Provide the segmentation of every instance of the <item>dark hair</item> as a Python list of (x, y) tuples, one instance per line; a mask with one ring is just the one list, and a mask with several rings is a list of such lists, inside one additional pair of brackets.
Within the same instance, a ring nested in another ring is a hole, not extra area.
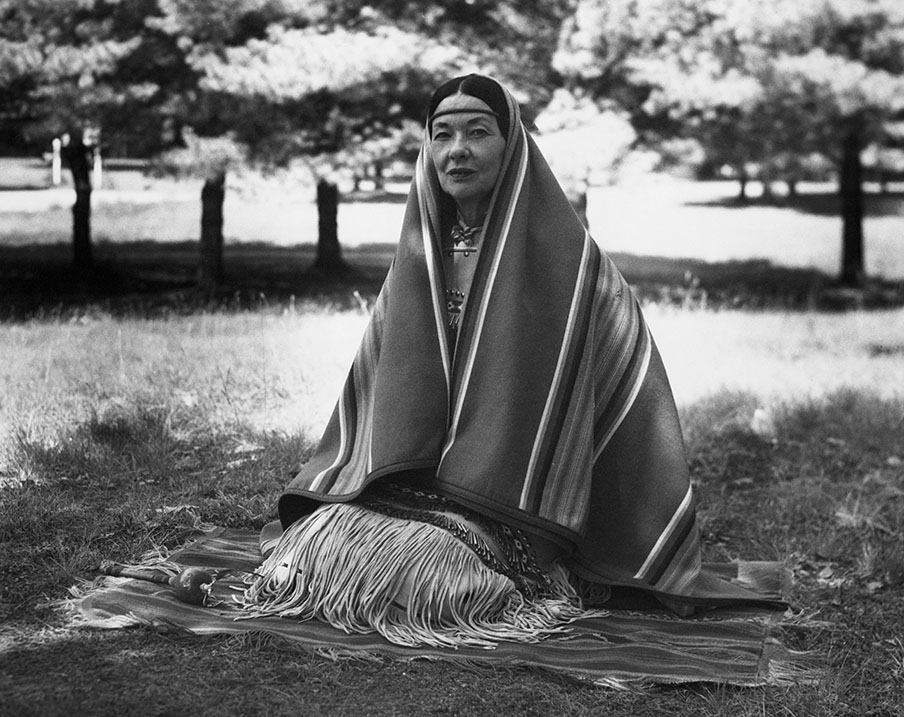
[(428, 114), (428, 129), (432, 130), (432, 121), (434, 113), (441, 102), (448, 97), (459, 93), (471, 96), (481, 100), (487, 104), (495, 114), (498, 126), (503, 138), (508, 139), (509, 123), (509, 108), (505, 93), (501, 86), (494, 80), (485, 76), (473, 74), (452, 78), (439, 86), (434, 92), (429, 103)]

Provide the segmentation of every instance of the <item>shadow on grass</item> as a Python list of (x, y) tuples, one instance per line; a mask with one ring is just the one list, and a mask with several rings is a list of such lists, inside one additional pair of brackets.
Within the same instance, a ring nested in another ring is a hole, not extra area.
[(26, 182), (15, 184), (3, 184), (0, 188), (0, 192), (13, 191), (34, 191), (43, 190), (48, 188), (48, 182), (36, 181), (34, 182)]
[[(813, 192), (794, 195), (775, 195), (744, 199), (737, 197), (728, 197), (703, 201), (686, 201), (684, 206), (690, 206), (737, 209), (768, 207), (790, 210), (809, 215), (840, 217), (840, 200), (837, 192)], [(866, 217), (892, 217), (904, 215), (904, 192), (887, 192), (885, 193), (864, 193), (864, 209)]]
[[(98, 243), (95, 248), (96, 268), (89, 277), (79, 276), (71, 266), (71, 246), (63, 244), (0, 247), (0, 320), (23, 320), (31, 318), (63, 318), (91, 311), (130, 316), (150, 316), (294, 306), (296, 302), (309, 302), (340, 309), (356, 308), (375, 299), (395, 252), (395, 244), (370, 244), (343, 250), (346, 267), (340, 271), (326, 271), (315, 268), (316, 249), (313, 245), (277, 246), (265, 243), (232, 244), (224, 247), (224, 279), (221, 289), (210, 297), (196, 290), (198, 247), (195, 241), (168, 243), (144, 241), (127, 243)], [(777, 267), (765, 260), (708, 263), (697, 260), (649, 257), (615, 253), (611, 256), (642, 301), (675, 305), (691, 308), (725, 308), (805, 310), (884, 307), (904, 304), (904, 283), (874, 282), (861, 291), (845, 292), (825, 275), (814, 270)]]
[[(359, 715), (467, 715), (475, 717), (504, 714), (541, 717), (565, 714), (597, 714), (593, 707), (603, 701), (610, 706), (639, 701), (629, 690), (618, 693), (528, 668), (501, 667), (494, 669), (461, 662), (391, 661), (374, 656), (322, 658), (298, 647), (264, 635), (226, 636), (160, 635), (148, 630), (83, 632), (70, 639), (49, 640), (9, 650), (9, 706), (19, 715), (89, 714), (93, 715), (190, 714), (202, 717), (225, 715), (329, 715), (353, 717)], [(685, 700), (695, 698), (689, 690), (682, 690)]]
[(262, 243), (243, 243), (224, 247), (224, 275), (221, 289), (211, 296), (197, 290), (198, 244), (192, 241), (167, 243), (145, 241), (127, 243), (99, 243), (94, 247), (95, 269), (88, 277), (77, 274), (72, 265), (72, 248), (67, 244), (0, 247), (0, 320), (66, 316), (92, 310), (104, 311), (114, 315), (149, 316), (209, 311), (258, 309), (274, 305), (308, 301), (344, 308), (358, 307), (363, 297), (376, 297), (396, 248), (392, 245), (376, 244), (344, 251), (345, 270), (326, 272), (315, 268), (316, 248), (312, 245), (278, 246)]
[(455, 663), (322, 660), (264, 638), (160, 636), (148, 630), (81, 632), (64, 623), (48, 606), (103, 558), (129, 560), (156, 546), (176, 547), (202, 521), (255, 529), (271, 518), (275, 499), (295, 465), (309, 456), (309, 445), (301, 438), (246, 432), (221, 435), (200, 417), (144, 407), (118, 408), (88, 419), (51, 444), (38, 444), (21, 437), (13, 453), (12, 470), (0, 485), (0, 603), (9, 629), (1, 673), (5, 704), (23, 709), (16, 714), (122, 714), (142, 711), (149, 703), (166, 713), (187, 706), (195, 714), (289, 713), (301, 705), (315, 712), (338, 714), (458, 713), (465, 714), (596, 714), (603, 699), (613, 714), (647, 714), (653, 699), (657, 714), (754, 714), (768, 701), (775, 710), (791, 714), (842, 714), (835, 709), (842, 700), (845, 714), (895, 714), (899, 704), (901, 644), (896, 629), (904, 618), (904, 474), (904, 402), (847, 390), (823, 399), (774, 407), (767, 430), (753, 428), (758, 399), (748, 394), (721, 393), (689, 406), (682, 414), (708, 559), (786, 559), (797, 576), (796, 605), (832, 626), (786, 636), (799, 649), (817, 650), (830, 664), (826, 679), (814, 685), (750, 690), (708, 685), (677, 686), (648, 691), (605, 692), (525, 670), (477, 670)]
[(179, 546), (204, 523), (258, 529), (274, 518), (279, 492), (309, 456), (312, 445), (305, 436), (257, 432), (237, 424), (225, 431), (199, 412), (136, 401), (130, 404), (113, 404), (50, 441), (32, 439), (24, 430), (16, 434), (5, 465), (0, 466), (0, 583), (0, 616), (6, 619), (46, 613), (46, 606), (34, 605), (33, 596), (59, 594), (80, 578), (90, 577), (102, 559), (133, 563), (145, 551)]
[(407, 201), (408, 191), (382, 191), (378, 190), (366, 191), (362, 190), (345, 193), (342, 198), (343, 202), (366, 203), (378, 203), (403, 204)]

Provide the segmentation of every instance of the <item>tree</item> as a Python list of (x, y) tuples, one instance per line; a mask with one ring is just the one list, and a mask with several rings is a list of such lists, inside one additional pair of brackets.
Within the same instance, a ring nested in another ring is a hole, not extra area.
[(227, 172), (234, 166), (246, 164), (245, 148), (228, 136), (216, 137), (199, 137), (186, 128), (181, 135), (186, 147), (170, 150), (157, 157), (155, 161), (156, 170), (179, 176), (202, 177), (204, 181), (201, 192), (201, 219), (197, 281), (199, 289), (207, 295), (213, 295), (221, 285), (223, 277), (224, 205)]
[(76, 198), (72, 208), (73, 218), (73, 259), (76, 270), (83, 276), (89, 275), (94, 266), (90, 227), (92, 186), (91, 175), (92, 162), (97, 145), (97, 132), (90, 127), (84, 130), (74, 129), (72, 133), (65, 133), (61, 140), (61, 154), (72, 175)]
[(412, 132), (412, 125), (422, 126), (427, 95), (440, 80), (478, 66), (530, 91), (520, 93), (529, 109), (548, 87), (549, 62), (560, 15), (551, 15), (550, 7), (561, 14), (561, 3), (472, 1), (433, 3), (394, 2), (342, 2), (330, 4), (328, 13), (318, 4), (306, 22), (298, 22), (298, 15), (271, 19), (261, 33), (231, 47), (197, 46), (188, 60), (202, 76), (201, 89), (229, 105), (236, 139), (246, 144), (255, 160), (278, 165), (303, 156), (316, 178), (319, 223), (317, 267), (329, 271), (343, 267), (336, 224), (339, 196), (335, 178), (339, 172), (409, 154), (420, 142), (420, 130)]
[[(535, 123), (540, 132), (536, 139), (551, 167), (581, 219), (587, 225), (587, 190), (591, 183), (612, 182), (621, 163), (629, 153), (637, 135), (622, 111), (608, 103), (600, 104), (562, 88), (554, 92), (549, 104), (542, 110)], [(589, 147), (594, 147), (593, 151), (585, 151)], [(602, 144), (599, 138), (606, 138)]]
[(165, 42), (165, 38), (145, 32), (144, 18), (157, 7), (153, 0), (122, 2), (95, 0), (0, 0), (0, 90), (12, 109), (4, 117), (4, 133), (31, 146), (46, 147), (55, 136), (63, 139), (63, 154), (72, 173), (76, 199), (73, 209), (74, 264), (82, 276), (89, 276), (93, 266), (90, 227), (92, 185), (89, 172), (90, 160), (101, 143), (129, 143), (140, 152), (152, 152), (164, 141), (163, 116), (155, 110), (164, 104), (166, 86), (178, 79), (177, 54)]
[[(898, 26), (890, 29), (887, 16), (854, 15), (832, 24), (827, 30), (836, 37), (826, 45), (835, 45), (832, 54), (821, 47), (797, 56), (786, 56), (776, 63), (779, 89), (785, 93), (793, 92), (799, 103), (815, 112), (817, 132), (827, 138), (835, 149), (827, 152), (838, 165), (840, 205), (843, 224), (842, 241), (841, 282), (848, 285), (860, 285), (864, 278), (864, 239), (863, 226), (864, 210), (862, 153), (869, 143), (882, 137), (885, 123), (904, 108), (904, 13), (898, 9)], [(892, 30), (893, 42), (879, 33), (873, 33), (875, 29)]]
[(860, 152), (904, 106), (904, 10), (896, 0), (802, 0), (793, 4), (774, 0), (711, 0), (703, 4), (680, 0), (581, 0), (563, 35), (555, 65), (565, 76), (598, 92), (615, 92), (631, 111), (636, 127), (647, 137), (683, 136), (697, 139), (716, 160), (736, 166), (742, 178), (749, 162), (764, 166), (767, 180), (771, 168), (795, 173), (812, 153), (822, 153), (837, 164), (842, 221), (842, 282), (855, 285), (863, 280), (863, 206)]
[(318, 28), (287, 28), (279, 24), (270, 25), (264, 38), (252, 38), (244, 46), (228, 48), (222, 53), (202, 52), (191, 59), (203, 76), (202, 89), (227, 99), (233, 109), (235, 136), (248, 146), (251, 156), (264, 163), (282, 165), (299, 156), (305, 158), (316, 179), (319, 224), (317, 266), (328, 271), (343, 268), (336, 225), (339, 198), (335, 174), (351, 162), (371, 161), (379, 157), (367, 156), (367, 149), (393, 153), (402, 149), (408, 133), (406, 121), (413, 113), (417, 100), (423, 100), (423, 87), (448, 68), (458, 55), (456, 50), (437, 46), (423, 37), (387, 25), (371, 26), (353, 32), (340, 27), (324, 32)]
[[(348, 10), (354, 3), (303, 2), (290, 0), (240, 0), (192, 2), (185, 0), (160, 0), (161, 15), (147, 24), (169, 35), (181, 50), (199, 82), (189, 91), (179, 124), (203, 141), (227, 136), (249, 162), (263, 168), (283, 166), (302, 156), (316, 179), (319, 223), (317, 266), (329, 271), (343, 267), (336, 228), (338, 197), (334, 174), (349, 159), (362, 159), (360, 151), (351, 153), (344, 151), (351, 140), (405, 138), (402, 124), (406, 86), (405, 66), (421, 57), (423, 41), (390, 27), (375, 27)], [(222, 199), (226, 166), (204, 178), (204, 215), (222, 215), (222, 201), (217, 212), (210, 202)], [(202, 161), (196, 156), (181, 166), (209, 170), (216, 162)], [(202, 241), (202, 254), (222, 244)], [(201, 265), (215, 266), (219, 260), (204, 256)], [(398, 59), (398, 51), (414, 53), (403, 61)], [(356, 24), (368, 26), (349, 30), (339, 24)], [(195, 143), (196, 150), (208, 145)], [(377, 146), (372, 140), (363, 145)]]
[[(338, 172), (411, 154), (419, 142), (426, 96), (439, 80), (472, 68), (495, 74), (515, 88), (528, 120), (549, 97), (553, 84), (548, 61), (567, 0), (512, 2), (493, 0), (458, 0), (424, 3), (390, 0), (368, 3), (345, 0), (0, 0), (0, 91), (20, 124), (37, 144), (67, 132), (73, 173), (82, 171), (88, 150), (82, 140), (85, 129), (96, 128), (103, 144), (139, 156), (164, 153), (162, 162), (204, 175), (200, 282), (210, 291), (218, 281), (222, 242), (222, 211), (226, 174), (239, 158), (266, 167), (304, 158), (318, 180), (318, 265), (328, 271), (342, 265), (336, 225)], [(90, 248), (90, 178), (73, 182), (80, 193), (74, 218), (76, 246)], [(90, 265), (90, 251), (80, 251), (79, 265)], [(224, 162), (223, 142), (234, 149)], [(182, 157), (164, 151), (180, 145)]]

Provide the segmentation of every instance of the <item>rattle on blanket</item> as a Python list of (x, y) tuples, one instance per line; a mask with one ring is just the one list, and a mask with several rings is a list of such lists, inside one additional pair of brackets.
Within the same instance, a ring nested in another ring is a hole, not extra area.
[(195, 605), (205, 605), (216, 577), (207, 571), (196, 567), (189, 567), (182, 569), (174, 575), (167, 575), (161, 572), (149, 572), (117, 564), (112, 561), (103, 560), (98, 568), (99, 573), (116, 577), (124, 577), (149, 581), (167, 585), (172, 588), (177, 598), (183, 602)]

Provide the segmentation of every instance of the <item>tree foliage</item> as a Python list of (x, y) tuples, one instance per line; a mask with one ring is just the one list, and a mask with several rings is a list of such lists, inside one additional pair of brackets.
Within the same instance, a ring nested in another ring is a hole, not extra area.
[(141, 60), (133, 61), (142, 45), (141, 31), (145, 14), (152, 3), (144, 0), (135, 3), (85, 0), (26, 0), (22, 2), (0, 2), (0, 89), (6, 109), (3, 118), (5, 141), (47, 149), (53, 137), (62, 137), (63, 156), (72, 173), (76, 199), (73, 209), (74, 266), (86, 277), (93, 267), (90, 238), (91, 191), (90, 160), (101, 130), (138, 132), (146, 126), (147, 110), (160, 88)]
[(867, 144), (885, 136), (887, 123), (904, 112), (904, 7), (896, 0), (802, 0), (793, 4), (777, 0), (580, 0), (574, 17), (568, 22), (554, 64), (569, 81), (591, 88), (595, 93), (616, 93), (632, 111), (635, 123), (648, 137), (686, 136), (699, 141), (714, 163), (732, 165), (742, 177), (751, 163), (762, 167), (766, 179), (777, 173), (794, 180), (815, 152), (835, 162), (841, 179), (845, 250), (844, 280), (855, 281), (862, 272), (862, 202), (859, 175), (859, 153)]
[(157, 10), (154, 0), (119, 1), (83, 0), (3, 0), (0, 4), (0, 92), (14, 101), (14, 115), (4, 117), (7, 127), (14, 127), (19, 140), (34, 146), (42, 146), (53, 137), (86, 127), (101, 129), (103, 142), (143, 156), (160, 148), (166, 137), (166, 121), (175, 113), (172, 98), (189, 79), (178, 49), (161, 33), (150, 31), (144, 21)]
[(883, 121), (901, 109), (904, 38), (903, 8), (893, 0), (805, 0), (791, 4), (775, 0), (711, 0), (699, 4), (685, 0), (581, 0), (573, 18), (569, 21), (555, 59), (556, 68), (568, 78), (601, 93), (622, 91), (620, 85), (630, 85), (635, 102), (631, 109), (649, 123), (647, 127), (701, 138), (709, 151), (721, 152), (734, 129), (733, 153), (767, 162), (780, 151), (818, 148), (839, 160), (838, 144), (828, 141), (837, 134), (839, 124), (857, 116), (868, 133), (881, 132)]
[(621, 163), (629, 154), (637, 136), (624, 111), (610, 103), (596, 101), (581, 93), (558, 88), (535, 121), (539, 134), (536, 139), (544, 155), (580, 217), (587, 224), (587, 189), (592, 184), (610, 183), (615, 181)]
[[(545, 77), (558, 24), (549, 22), (549, 4), (473, 1), (424, 3), (390, 2), (267, 3), (260, 0), (230, 0), (231, 11), (214, 15), (211, 24), (200, 21), (207, 9), (182, 0), (165, 0), (163, 17), (156, 26), (173, 35), (199, 79), (198, 90), (205, 110), (206, 126), (195, 125), (199, 133), (227, 132), (247, 147), (250, 158), (265, 165), (284, 165), (302, 158), (320, 183), (334, 184), (341, 170), (361, 175), (368, 166), (378, 166), (400, 156), (410, 158), (418, 145), (428, 94), (441, 80), (477, 68), (517, 78), (528, 87), (528, 75)], [(337, 194), (321, 186), (317, 192), (320, 217), (319, 257), (339, 257), (334, 219), (323, 216), (324, 211), (335, 215)]]

